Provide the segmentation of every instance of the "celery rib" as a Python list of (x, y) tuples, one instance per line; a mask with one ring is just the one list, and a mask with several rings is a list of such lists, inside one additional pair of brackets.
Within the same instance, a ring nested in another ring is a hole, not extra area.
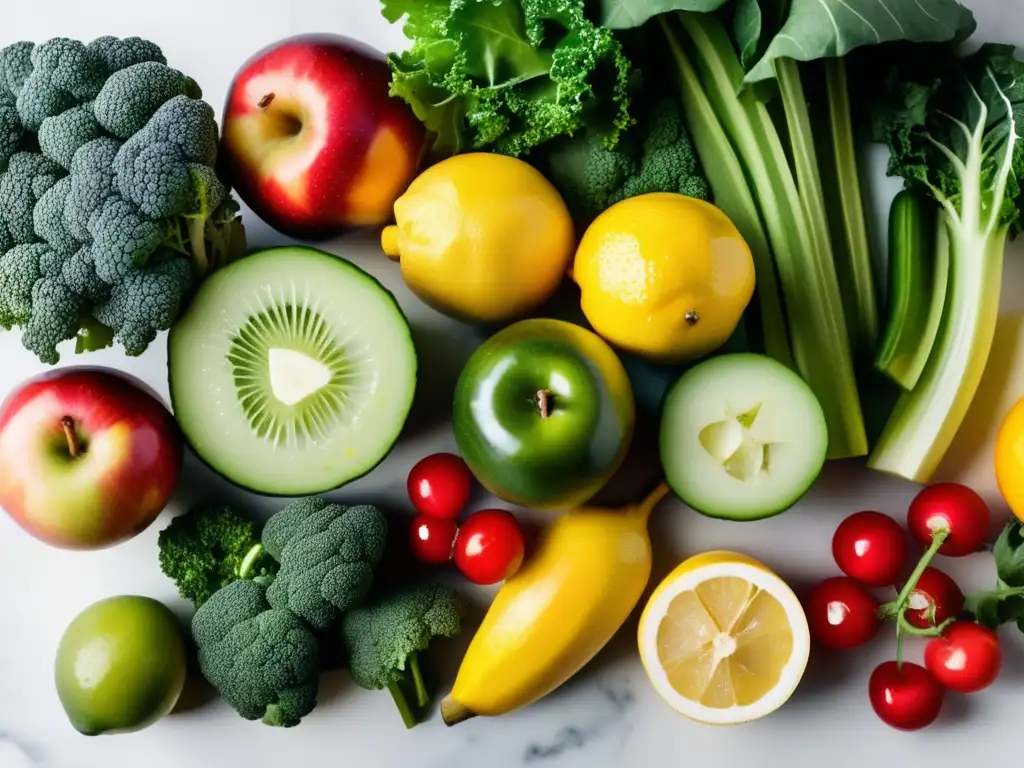
[(678, 14), (695, 52), (694, 63), (713, 107), (743, 163), (759, 203), (778, 270), (789, 326), (790, 338), (797, 369), (821, 403), (829, 429), (829, 458), (841, 458), (865, 455), (868, 451), (866, 431), (857, 390), (839, 291), (830, 250), (820, 247), (821, 233), (812, 234), (805, 209), (784, 148), (766, 107), (749, 92), (739, 92), (744, 73), (727, 33), (719, 21), (707, 15), (682, 12)]
[(783, 306), (770, 247), (759, 212), (740, 163), (701, 85), (693, 65), (663, 14), (659, 20), (678, 70), (678, 87), (690, 133), (712, 191), (715, 204), (731, 219), (750, 247), (755, 266), (757, 294), (765, 354), (795, 370)]
[(828, 124), (829, 146), (822, 148), (827, 157), (822, 157), (821, 172), (827, 181), (824, 187), (826, 207), (829, 214), (834, 261), (843, 286), (842, 296), (851, 349), (860, 359), (869, 359), (874, 354), (879, 335), (879, 312), (876, 282), (874, 278), (869, 239), (857, 165), (845, 59), (829, 58), (824, 63)]
[(929, 482), (957, 433), (980, 383), (992, 347), (999, 311), (998, 303), (990, 299), (1000, 294), (1006, 233), (1005, 229), (996, 232), (983, 244), (954, 237), (951, 246), (950, 272), (946, 306), (935, 345), (914, 391), (902, 394), (868, 461), (868, 466), (875, 470), (921, 483)]

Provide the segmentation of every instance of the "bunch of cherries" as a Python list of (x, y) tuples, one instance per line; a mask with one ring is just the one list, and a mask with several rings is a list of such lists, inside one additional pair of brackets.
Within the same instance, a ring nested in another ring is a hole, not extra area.
[(437, 565), (452, 561), (467, 579), (481, 585), (495, 584), (512, 576), (521, 566), (525, 549), (523, 533), (514, 515), (503, 509), (486, 509), (472, 513), (459, 525), (458, 518), (468, 504), (474, 480), (472, 473), (461, 457), (448, 453), (437, 453), (422, 459), (411, 470), (407, 479), (407, 490), (411, 501), (418, 513), (412, 520), (410, 531), (410, 545), (415, 555), (425, 563)]
[[(991, 514), (983, 499), (971, 489), (956, 483), (939, 483), (921, 490), (908, 509), (907, 528), (913, 540), (926, 549), (908, 578), (902, 579), (907, 561), (907, 543), (904, 530), (892, 517), (873, 511), (858, 512), (843, 520), (831, 540), (834, 559), (845, 576), (829, 578), (818, 584), (807, 596), (806, 610), (812, 635), (822, 645), (835, 649), (851, 649), (871, 641), (885, 621), (893, 620), (896, 628), (896, 659), (879, 664), (869, 679), (869, 696), (873, 709), (882, 721), (900, 730), (917, 730), (932, 724), (941, 712), (946, 690), (964, 693), (977, 692), (993, 683), (1002, 668), (1003, 652), (996, 632), (970, 620), (960, 620), (965, 601), (964, 593), (950, 576), (929, 564), (936, 554), (960, 558), (983, 548)], [(924, 666), (903, 660), (903, 641), (908, 635), (929, 638), (924, 654)], [(898, 595), (893, 601), (882, 603), (870, 592), (872, 588), (894, 588)]]

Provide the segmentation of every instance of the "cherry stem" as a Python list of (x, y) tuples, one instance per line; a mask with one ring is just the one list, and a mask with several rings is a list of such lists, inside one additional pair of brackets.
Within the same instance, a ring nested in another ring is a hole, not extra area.
[[(931, 544), (924, 553), (895, 600), (895, 606), (897, 645), (897, 669), (902, 670), (902, 647), (904, 634), (936, 636), (933, 630), (940, 627), (923, 630), (919, 630), (908, 622), (904, 615), (909, 599), (921, 576), (948, 536), (949, 530), (938, 530), (933, 532)], [(949, 622), (939, 625), (943, 630)]]
[(69, 416), (64, 416), (61, 420), (61, 424), (66, 438), (69, 452), (71, 458), (77, 458), (81, 452), (81, 445), (78, 438), (75, 423), (73, 418)]
[(541, 419), (547, 419), (550, 415), (550, 393), (545, 390), (537, 390), (536, 397)]

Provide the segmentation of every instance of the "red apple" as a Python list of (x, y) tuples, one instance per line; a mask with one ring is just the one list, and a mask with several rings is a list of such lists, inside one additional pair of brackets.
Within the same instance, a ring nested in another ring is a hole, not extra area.
[(225, 172), (241, 198), (261, 218), (278, 231), (307, 240), (332, 237), (354, 227), (381, 225), (391, 220), (394, 203), (417, 173), (425, 150), (425, 129), (404, 100), (389, 95), (390, 73), (385, 57), (362, 43), (339, 36), (305, 35), (282, 40), (259, 52), (242, 67), (231, 85), (223, 117), (222, 159)]
[(61, 368), (25, 382), (0, 405), (0, 505), (26, 532), (51, 545), (66, 549), (97, 549), (123, 542), (144, 530), (163, 510), (177, 483), (183, 460), (183, 445), (177, 425), (169, 411), (156, 398), (119, 373), (97, 368)]

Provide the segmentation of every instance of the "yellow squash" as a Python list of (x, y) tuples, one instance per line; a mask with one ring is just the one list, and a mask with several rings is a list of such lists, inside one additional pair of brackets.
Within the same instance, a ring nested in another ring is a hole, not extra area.
[(382, 249), (390, 258), (399, 260), (404, 281), (419, 298), (441, 312), (470, 322), (495, 323), (521, 318), (548, 300), (565, 278), (573, 253), (575, 237), (571, 216), (559, 193), (539, 171), (522, 160), (493, 153), (469, 153), (451, 157), (426, 169), (394, 204), (396, 224), (382, 231)]
[(642, 503), (620, 509), (581, 507), (562, 516), (547, 529), (535, 553), (519, 571), (501, 587), (466, 653), (451, 693), (442, 703), (443, 720), (450, 726), (476, 715), (498, 716), (537, 701), (566, 682), (596, 655), (621, 627), (638, 602), (648, 582), (652, 564), (647, 522), (652, 509), (669, 491), (663, 482)]

